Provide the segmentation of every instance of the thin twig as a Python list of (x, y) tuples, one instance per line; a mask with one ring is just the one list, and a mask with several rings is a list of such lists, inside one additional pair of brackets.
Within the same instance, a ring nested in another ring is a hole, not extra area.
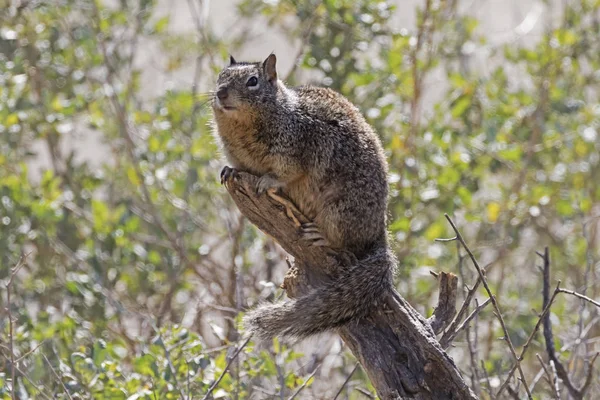
[(24, 265), (27, 258), (31, 253), (28, 253), (21, 256), (15, 267), (11, 271), (9, 280), (6, 285), (7, 297), (7, 308), (6, 306), (9, 322), (9, 348), (11, 364), (11, 395), (13, 400), (17, 400), (15, 386), (16, 388), (15, 375), (16, 363), (14, 349), (14, 326), (11, 305), (11, 294), (13, 282), (15, 277), (19, 271)]
[(516, 389), (509, 385), (508, 386), (506, 389), (506, 392), (507, 390), (509, 396), (514, 400), (522, 400), (520, 399), (519, 398), (519, 388), (517, 387)]
[(535, 393), (536, 387), (539, 382), (543, 377), (545, 378), (544, 372), (542, 368), (539, 368), (538, 372), (535, 374), (533, 379), (531, 380), (530, 381), (530, 390), (533, 392), (531, 393)]
[(516, 389), (515, 390), (512, 386), (508, 385), (507, 390), (508, 394), (514, 399), (512, 400), (520, 400), (518, 393), (518, 388)]
[(574, 291), (568, 289), (560, 288), (558, 290), (559, 292), (569, 294), (575, 296), (592, 304), (600, 308), (600, 303), (584, 295)]
[(27, 352), (17, 359), (16, 358), (15, 362), (18, 363), (28, 356), (34, 352), (45, 343), (46, 339), (44, 339), (36, 346), (32, 349)]
[(342, 392), (345, 387), (355, 372), (358, 368), (360, 364), (361, 363), (357, 362), (352, 370), (348, 376), (345, 380), (333, 399), (334, 400), (336, 400)]
[(482, 269), (479, 265), (475, 257), (467, 245), (452, 219), (445, 213), (446, 218), (451, 225), (456, 234), (456, 236), (467, 252), (473, 263), (480, 277), (486, 291), (487, 292), (496, 313), (496, 316), (500, 322), (504, 334), (504, 338), (508, 345), (515, 362), (529, 399), (533, 399), (525, 378), (525, 376), (520, 364), (521, 359), (518, 357), (514, 347), (510, 338), (510, 336), (500, 309), (498, 305), (495, 297), (490, 289)]
[[(551, 298), (550, 295), (550, 272), (549, 251), (546, 246), (544, 253), (536, 252), (544, 261), (543, 274), (543, 303), (544, 309), (539, 318), (537, 324), (523, 347), (520, 357), (522, 360), (534, 336), (539, 329), (540, 325), (544, 324), (544, 336), (548, 347), (548, 342), (552, 343), (550, 348), (546, 347), (551, 361), (555, 361), (555, 365), (559, 365), (557, 369), (563, 368), (564, 369), (557, 359), (553, 360), (553, 355), (556, 359), (553, 341), (549, 313), (550, 308), (556, 297), (561, 291), (560, 286), (561, 282), (559, 280)], [(506, 386), (514, 373), (517, 366), (513, 366), (509, 372), (506, 380), (497, 393), (498, 396)], [(565, 371), (565, 375), (568, 379), (568, 375)]]
[(536, 356), (543, 369), (545, 375), (549, 384), (551, 387), (554, 393), (555, 397), (555, 399), (560, 400), (560, 394), (558, 385), (555, 381), (552, 375), (548, 370), (539, 353), (536, 353)]
[[(558, 293), (558, 285), (560, 285), (560, 281), (559, 281), (555, 290), (549, 302), (545, 307), (536, 324), (534, 328), (523, 347), (519, 359), (521, 360), (524, 358), (525, 354), (529, 347), (535, 335), (538, 331), (540, 326), (541, 326), (545, 316), (549, 315), (549, 311), (552, 304)], [(499, 396), (502, 392), (508, 385), (514, 373), (517, 368), (517, 363), (510, 370), (504, 383), (498, 391), (496, 395)]]
[[(472, 288), (465, 285), (468, 291), (467, 295), (459, 311), (450, 325), (440, 340), (440, 345), (445, 349), (452, 344), (452, 340), (453, 340), (455, 336), (451, 339), (448, 338), (452, 333), (456, 331), (461, 321), (464, 317), (468, 310), (469, 306), (477, 291), (481, 282), (480, 276), (478, 276), (476, 281)], [(489, 268), (493, 263), (487, 265), (484, 269), (484, 273), (488, 273), (487, 272)]]
[(72, 398), (64, 383), (61, 378), (51, 364), (45, 354), (42, 353), (42, 355), (44, 359), (53, 373), (60, 383), (65, 393), (70, 400), (72, 400)]
[(354, 389), (366, 397), (370, 399), (376, 399), (376, 398), (372, 393), (365, 389), (360, 387), (358, 387)]
[[(572, 356), (575, 357), (575, 362), (581, 358), (580, 352), (578, 350), (579, 346), (583, 345), (586, 356), (583, 361), (584, 367), (588, 368), (590, 367), (588, 363), (587, 355), (589, 351), (589, 347), (584, 338), (584, 317), (587, 307), (586, 301), (580, 301), (578, 324), (577, 322), (578, 330), (577, 339), (573, 349)], [(594, 263), (591, 248), (592, 250), (592, 238), (589, 236), (586, 221), (582, 225), (582, 233), (586, 243), (586, 249), (585, 253), (586, 259), (586, 267), (583, 279), (583, 285), (580, 290), (583, 296), (587, 296), (587, 291), (589, 287), (589, 282), (590, 276)]]
[(492, 389), (490, 380), (489, 375), (485, 366), (485, 364), (484, 360), (480, 360), (481, 366), (487, 386), (487, 390), (490, 398), (493, 399), (497, 398), (495, 397)]
[[(473, 340), (471, 337), (471, 324), (467, 323), (465, 326), (465, 337), (467, 342), (467, 346), (470, 358), (471, 368), (471, 373), (472, 387), (476, 394), (479, 394), (481, 390), (480, 387), (480, 380), (477, 362), (478, 356), (478, 329), (476, 328), (473, 330), (474, 336)], [(478, 313), (474, 314), (475, 320), (474, 326), (478, 327), (477, 318), (479, 315)], [(479, 308), (479, 304), (477, 299), (475, 299), (475, 309)]]
[(594, 364), (596, 360), (600, 354), (600, 352), (596, 352), (596, 353), (592, 359), (589, 364), (589, 369), (584, 384), (580, 390), (581, 394), (582, 392), (582, 397), (584, 396), (593, 380), (594, 374), (593, 375), (594, 368)]
[(293, 400), (307, 385), (310, 379), (313, 378), (317, 371), (320, 366), (321, 365), (317, 365), (317, 366), (311, 374), (306, 378), (302, 384), (288, 399), (289, 400)]
[[(590, 363), (586, 380), (581, 388), (577, 388), (571, 381), (567, 370), (560, 361), (557, 356), (553, 337), (552, 326), (549, 315), (542, 316), (544, 324), (544, 337), (546, 344), (546, 351), (551, 362), (556, 370), (556, 374), (563, 382), (572, 397), (578, 400), (583, 400), (592, 380), (593, 374), (593, 365), (598, 355), (597, 353)], [(543, 255), (541, 255), (543, 262), (543, 303), (548, 309), (557, 293), (561, 292), (575, 295), (581, 298), (587, 297), (569, 290), (560, 289), (560, 280), (552, 298), (548, 300), (549, 291), (550, 269), (550, 257), (548, 248), (546, 247)], [(596, 303), (590, 299), (591, 303)]]
[(560, 390), (559, 381), (560, 381), (558, 377), (555, 364), (553, 360), (550, 360), (550, 366), (552, 371), (554, 384), (554, 389), (556, 393), (558, 393), (560, 400)]
[(223, 371), (219, 377), (210, 387), (205, 395), (202, 400), (207, 400), (212, 392), (214, 391), (222, 379), (223, 379), (232, 363), (237, 357), (240, 353), (250, 341), (253, 335), (250, 335), (239, 347), (234, 353), (231, 358), (227, 363)]
[(158, 327), (153, 323), (153, 327), (160, 340), (159, 344), (163, 349), (165, 353), (165, 357), (168, 363), (168, 365), (176, 387), (180, 394), (182, 400), (186, 399), (185, 393), (181, 387), (177, 378), (177, 373), (173, 363), (170, 356), (170, 353), (165, 343), (162, 335)]
[(191, 400), (192, 398), (192, 396), (190, 386), (191, 382), (190, 381), (190, 372), (189, 363), (186, 359), (186, 381), (187, 395), (187, 399)]
[[(31, 380), (28, 375), (17, 366), (15, 368), (21, 375), (23, 377), (27, 380), (30, 384), (38, 393), (40, 395), (46, 399), (48, 400), (52, 400), (46, 393), (46, 392), (50, 394), (51, 390), (45, 386), (44, 387), (45, 391), (41, 390), (40, 387), (36, 385), (36, 383)], [(7, 355), (2, 354), (4, 357), (8, 359), (9, 358), (5, 356)]]
[(259, 386), (254, 385), (253, 387), (252, 385), (252, 389), (264, 394), (265, 394), (270, 397), (267, 398), (273, 398), (277, 395), (275, 392), (269, 391)]
[(279, 381), (279, 398), (280, 400), (284, 400), (285, 398), (285, 391), (286, 387), (285, 382), (285, 377), (281, 366), (279, 361), (275, 365)]
[(456, 241), (457, 239), (456, 235), (455, 237), (449, 238), (438, 238), (434, 239), (434, 241), (439, 242), (449, 242)]
[(464, 329), (468, 326), (469, 322), (477, 316), (479, 312), (489, 304), (492, 299), (488, 298), (481, 304), (476, 307), (473, 311), (463, 322), (458, 328), (452, 332), (447, 332), (447, 340), (445, 334), (440, 341), (440, 345), (444, 348), (447, 348), (452, 342), (457, 335)]

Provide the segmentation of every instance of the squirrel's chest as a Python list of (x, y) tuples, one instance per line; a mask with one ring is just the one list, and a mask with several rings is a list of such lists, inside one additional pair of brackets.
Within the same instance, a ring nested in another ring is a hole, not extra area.
[(261, 175), (270, 171), (272, 162), (267, 144), (259, 138), (257, 134), (248, 129), (244, 130), (235, 130), (218, 128), (217, 131), (222, 143), (224, 152), (228, 160), (235, 167), (257, 175)]

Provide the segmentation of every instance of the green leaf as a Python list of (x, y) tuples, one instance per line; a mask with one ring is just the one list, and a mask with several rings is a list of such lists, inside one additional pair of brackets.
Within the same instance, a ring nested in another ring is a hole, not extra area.
[(393, 232), (402, 231), (406, 232), (409, 231), (410, 227), (410, 219), (406, 218), (399, 218), (394, 222), (390, 225), (389, 229)]
[(445, 232), (445, 225), (440, 221), (441, 222), (436, 222), (433, 224), (429, 226), (425, 232), (425, 237), (430, 241), (443, 237)]
[(463, 205), (468, 206), (471, 204), (472, 199), (472, 195), (470, 191), (466, 188), (461, 186), (457, 188), (457, 193)]
[(572, 206), (571, 201), (563, 199), (562, 199), (557, 202), (556, 207), (557, 212), (562, 216), (567, 217), (571, 216), (573, 214), (574, 210)]
[(154, 25), (154, 29), (155, 33), (159, 34), (163, 32), (168, 27), (170, 20), (170, 16), (166, 16), (159, 19), (158, 19)]
[(454, 105), (451, 110), (451, 115), (455, 118), (462, 116), (471, 105), (471, 98), (468, 96), (461, 96), (454, 104)]
[(521, 147), (519, 146), (515, 145), (507, 149), (499, 151), (498, 154), (500, 157), (506, 160), (516, 162), (521, 160), (523, 151)]
[(145, 354), (133, 360), (134, 370), (142, 375), (157, 378), (159, 374), (158, 369), (156, 362), (155, 357), (149, 354)]
[(108, 352), (106, 348), (106, 342), (103, 340), (97, 340), (94, 344), (92, 354), (92, 358), (96, 366), (99, 367), (106, 358), (108, 354)]

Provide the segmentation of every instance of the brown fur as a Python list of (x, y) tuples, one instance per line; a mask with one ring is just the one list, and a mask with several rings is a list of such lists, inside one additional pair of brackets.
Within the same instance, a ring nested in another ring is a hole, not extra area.
[(355, 106), (339, 94), (329, 89), (307, 86), (288, 89), (277, 77), (275, 68), (276, 56), (272, 55), (263, 63), (234, 63), (222, 71), (217, 82), (217, 91), (213, 103), (215, 132), (229, 161), (238, 169), (260, 176), (259, 189), (281, 188), (303, 213), (315, 223), (323, 237), (327, 245), (336, 250), (352, 252), (358, 259), (356, 265), (347, 266), (338, 277), (302, 298), (274, 305), (263, 305), (247, 314), (245, 324), (262, 339), (282, 335), (301, 338), (339, 326), (366, 315), (391, 286), (390, 266), (395, 264), (387, 244), (386, 221), (387, 195), (387, 165), (379, 139)]

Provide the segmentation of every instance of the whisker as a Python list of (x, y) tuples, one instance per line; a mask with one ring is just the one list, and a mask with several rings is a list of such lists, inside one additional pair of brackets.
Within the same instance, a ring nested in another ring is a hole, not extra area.
[(199, 97), (206, 96), (214, 96), (216, 93), (216, 91), (210, 91), (206, 92), (196, 93), (196, 96), (201, 96)]
[(203, 108), (208, 105), (212, 102), (212, 98), (210, 98), (206, 100), (201, 102), (197, 102), (194, 106), (194, 108), (198, 110)]
[[(204, 107), (212, 102), (216, 94), (216, 91), (210, 91), (206, 92), (198, 93), (196, 95), (196, 101), (194, 107), (194, 108), (199, 109), (200, 109)], [(200, 100), (202, 101), (197, 101)]]

